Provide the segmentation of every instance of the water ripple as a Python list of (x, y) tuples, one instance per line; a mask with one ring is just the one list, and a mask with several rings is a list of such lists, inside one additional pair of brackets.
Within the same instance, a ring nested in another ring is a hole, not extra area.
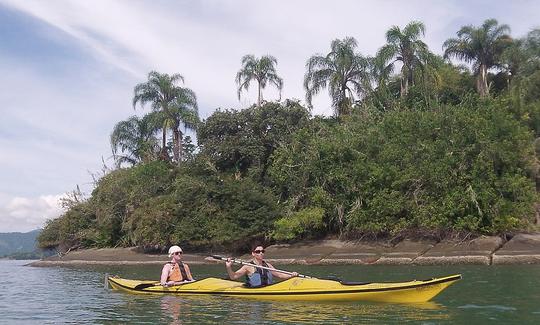
[(518, 309), (517, 308), (509, 306), (497, 305), (483, 305), (467, 304), (469, 305), (458, 306), (458, 308), (463, 309), (492, 309), (500, 311), (515, 311)]

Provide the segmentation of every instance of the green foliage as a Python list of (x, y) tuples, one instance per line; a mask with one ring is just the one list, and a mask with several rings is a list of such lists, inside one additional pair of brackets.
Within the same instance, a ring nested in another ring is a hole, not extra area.
[(116, 124), (110, 137), (113, 156), (118, 167), (125, 163), (132, 165), (144, 161), (148, 162), (157, 158), (159, 150), (157, 140), (154, 136), (159, 128), (155, 120), (159, 118), (160, 113), (151, 113), (140, 119), (136, 116), (132, 116), (128, 120), (122, 121)]
[(271, 161), (269, 159), (274, 150), (281, 145), (288, 142), (294, 132), (308, 123), (309, 112), (295, 101), (286, 101), (284, 105), (273, 103), (267, 103), (263, 106), (239, 111), (218, 111), (208, 118), (200, 128), (198, 134), (198, 138), (202, 156), (206, 157), (221, 171), (236, 173), (243, 176), (250, 168), (262, 180)]
[(40, 247), (54, 247), (60, 245), (67, 248), (78, 245), (99, 247), (112, 246), (145, 246), (149, 245), (165, 247), (173, 243), (184, 245), (188, 247), (202, 247), (226, 245), (232, 246), (243, 245), (252, 238), (264, 238), (280, 212), (276, 197), (272, 193), (250, 178), (236, 179), (220, 174), (211, 173), (193, 163), (192, 168), (178, 168), (163, 162), (157, 161), (147, 164), (141, 164), (129, 169), (121, 169), (104, 176), (100, 181), (90, 200), (71, 209), (62, 216), (49, 222), (40, 236)]
[(171, 241), (190, 246), (231, 245), (238, 245), (250, 238), (264, 237), (266, 233), (279, 213), (279, 209), (276, 198), (271, 193), (249, 178), (238, 179), (216, 175), (212, 177), (194, 178), (186, 175), (177, 179), (175, 186), (176, 190), (174, 195), (177, 205), (175, 212), (178, 221), (173, 231)]
[(174, 212), (176, 208), (176, 203), (171, 195), (161, 195), (154, 197), (150, 197), (142, 202), (125, 220), (122, 227), (125, 234), (122, 244), (125, 246), (156, 246), (165, 247), (171, 243), (171, 236), (176, 225), (177, 220)]
[(306, 208), (299, 211), (295, 212), (290, 216), (279, 219), (275, 221), (274, 232), (272, 233), (272, 237), (277, 240), (288, 240), (299, 239), (311, 234), (315, 234), (323, 228), (324, 224), (323, 219), (324, 213), (324, 209), (317, 207), (312, 208)]
[(58, 247), (62, 250), (66, 250), (72, 247), (85, 246), (92, 246), (99, 240), (93, 230), (95, 226), (96, 217), (92, 212), (89, 202), (82, 202), (72, 207), (63, 215), (59, 218), (48, 220), (44, 228), (40, 233), (37, 239), (39, 248), (46, 249)]
[[(532, 138), (528, 129), (512, 118), (508, 108), (499, 106), (494, 102), (484, 101), (477, 107), (443, 107), (435, 111), (404, 111), (387, 113), (379, 120), (351, 120), (347, 123), (301, 131), (291, 144), (276, 151), (270, 172), (283, 199), (288, 200), (290, 210), (299, 211), (315, 204), (310, 192), (314, 187), (325, 194), (325, 218), (328, 229), (344, 229), (350, 234), (366, 233), (393, 234), (409, 229), (431, 229), (495, 233), (512, 230), (528, 222), (532, 213), (532, 205), (536, 199), (534, 183), (528, 175), (532, 150)], [(319, 134), (319, 139), (309, 135)]]
[(119, 169), (103, 177), (98, 183), (97, 187), (92, 194), (90, 202), (94, 208), (94, 212), (96, 216), (97, 230), (101, 234), (99, 244), (104, 246), (111, 245), (115, 245), (125, 234), (123, 227), (124, 219), (146, 199), (167, 192), (171, 179), (171, 166), (165, 162), (159, 161), (155, 161), (151, 163), (138, 165), (131, 169)]

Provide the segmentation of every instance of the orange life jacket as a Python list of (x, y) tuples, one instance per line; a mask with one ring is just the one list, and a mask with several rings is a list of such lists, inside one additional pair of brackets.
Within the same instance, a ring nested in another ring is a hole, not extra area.
[(169, 274), (167, 281), (173, 281), (177, 282), (185, 280), (188, 280), (187, 271), (186, 272), (186, 267), (182, 262), (176, 263), (169, 262), (169, 264), (173, 264), (173, 266)]

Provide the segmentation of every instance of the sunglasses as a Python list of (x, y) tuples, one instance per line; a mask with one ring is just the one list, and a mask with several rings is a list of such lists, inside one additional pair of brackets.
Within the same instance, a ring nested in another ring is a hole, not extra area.
[(263, 250), (254, 250), (253, 253), (257, 254), (264, 253), (265, 253), (265, 252), (264, 248)]
[(173, 255), (180, 255), (184, 253), (182, 252), (177, 252), (173, 253)]

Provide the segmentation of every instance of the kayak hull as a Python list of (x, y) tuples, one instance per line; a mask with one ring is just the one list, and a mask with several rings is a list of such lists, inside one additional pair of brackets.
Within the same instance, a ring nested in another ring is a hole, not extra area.
[(462, 278), (460, 274), (426, 280), (415, 280), (406, 282), (349, 284), (331, 280), (295, 277), (272, 285), (256, 288), (248, 288), (239, 282), (215, 278), (207, 278), (171, 287), (164, 287), (153, 281), (128, 280), (116, 277), (109, 277), (108, 282), (112, 288), (138, 294), (168, 294), (191, 295), (220, 295), (240, 297), (263, 300), (298, 301), (366, 301), (400, 303), (416, 303), (427, 302), (455, 282)]

